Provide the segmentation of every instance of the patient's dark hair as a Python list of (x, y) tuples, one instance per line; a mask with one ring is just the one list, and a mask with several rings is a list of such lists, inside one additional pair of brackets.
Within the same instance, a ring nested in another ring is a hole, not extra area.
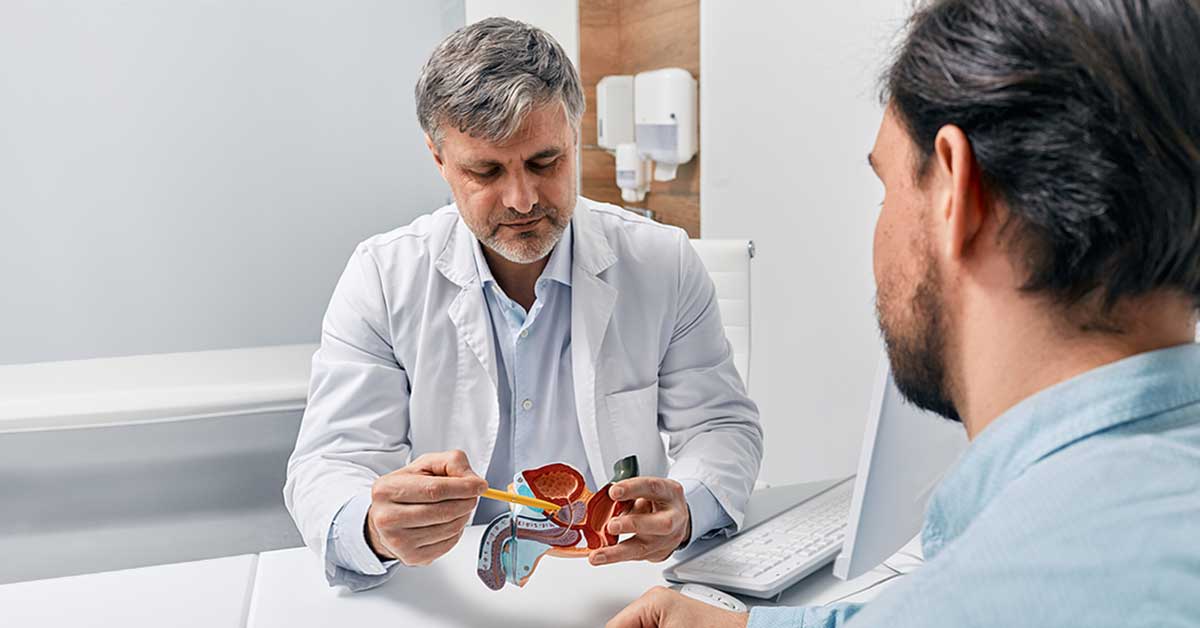
[(1046, 293), (1068, 306), (1096, 298), (1104, 315), (1122, 298), (1170, 289), (1191, 296), (1200, 308), (1200, 0), (936, 0), (922, 4), (910, 21), (905, 38), (884, 78), (883, 100), (890, 101), (919, 151), (918, 178), (925, 173), (939, 128), (950, 123), (961, 128), (969, 139), (987, 191), (1004, 202), (1010, 212), (1005, 228), (1015, 228), (1011, 251), (1028, 269), (1025, 291)]

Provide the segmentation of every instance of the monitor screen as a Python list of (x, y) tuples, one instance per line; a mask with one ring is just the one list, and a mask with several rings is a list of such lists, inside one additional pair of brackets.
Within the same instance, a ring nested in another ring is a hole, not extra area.
[(862, 447), (844, 546), (835, 564), (834, 575), (843, 579), (851, 579), (869, 571), (898, 551), (920, 531), (927, 502), (937, 484), (967, 446), (966, 432), (962, 425), (921, 410), (906, 401), (894, 384), (885, 352), (880, 359)]

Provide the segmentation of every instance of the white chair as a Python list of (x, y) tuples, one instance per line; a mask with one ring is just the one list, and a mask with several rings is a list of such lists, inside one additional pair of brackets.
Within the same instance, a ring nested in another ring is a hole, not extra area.
[[(732, 347), (735, 365), (745, 384), (748, 394), (753, 397), (750, 378), (751, 332), (751, 261), (755, 255), (755, 243), (751, 240), (715, 239), (692, 239), (691, 243), (699, 255), (715, 285), (718, 303), (726, 335)], [(770, 485), (759, 480), (754, 488), (766, 488)]]
[(750, 385), (751, 323), (751, 260), (754, 256), (754, 243), (750, 240), (718, 239), (692, 239), (691, 243), (708, 271), (715, 285), (720, 312), (726, 335), (732, 346), (735, 364), (748, 390)]

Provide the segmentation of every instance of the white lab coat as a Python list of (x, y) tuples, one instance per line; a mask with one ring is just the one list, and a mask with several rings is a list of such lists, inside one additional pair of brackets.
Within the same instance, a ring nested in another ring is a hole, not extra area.
[[(335, 514), (352, 496), (368, 491), (376, 477), (391, 472), (422, 453), (462, 449), (478, 474), (485, 475), (499, 431), (496, 357), (490, 322), (473, 255), (473, 236), (452, 204), (389, 233), (370, 238), (357, 247), (335, 290), (323, 322), (321, 346), (313, 358), (309, 399), (294, 452), (288, 465), (284, 499), (305, 541), (324, 558), (329, 527)], [(571, 309), (573, 378), (579, 426), (592, 474), (602, 483), (617, 459), (636, 453), (643, 474), (703, 482), (738, 526), (760, 466), (763, 440), (756, 406), (746, 395), (721, 324), (713, 284), (682, 230), (646, 220), (622, 209), (580, 198), (575, 211)], [(669, 436), (670, 470), (660, 433)]]

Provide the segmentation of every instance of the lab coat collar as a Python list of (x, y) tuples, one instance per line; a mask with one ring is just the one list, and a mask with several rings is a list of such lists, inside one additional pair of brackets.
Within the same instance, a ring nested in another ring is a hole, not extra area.
[[(571, 223), (573, 227), (572, 268), (595, 276), (612, 266), (618, 260), (599, 224), (592, 215), (591, 201), (579, 196)], [(448, 235), (435, 262), (435, 266), (444, 276), (462, 288), (481, 283), (480, 273), (476, 261), (476, 251), (480, 244), (460, 216), (455, 226)]]
[(573, 267), (592, 275), (598, 275), (610, 267), (617, 261), (617, 257), (609, 243), (607, 237), (592, 212), (592, 201), (579, 196), (572, 221), (574, 232)]
[[(567, 287), (571, 287), (572, 265), (572, 235), (573, 227), (569, 222), (559, 241), (552, 250), (548, 261), (539, 278), (553, 280)], [(484, 286), (496, 282), (484, 253), (482, 243), (476, 239), (473, 248), (474, 258), (480, 284)]]
[[(478, 245), (475, 237), (457, 212), (457, 206), (453, 206), (457, 217), (454, 227), (450, 230), (435, 261), (435, 267), (449, 280), (461, 288), (459, 293), (450, 304), (448, 313), (460, 336), (485, 371), (494, 391), (498, 383), (498, 372), (493, 344), (492, 331), (486, 319), (486, 306), (482, 290), (477, 289), (480, 285), (479, 273), (475, 261), (475, 249)], [(490, 428), (494, 434), (498, 421), (498, 412), (493, 412)], [(486, 455), (491, 456), (491, 444)]]
[(465, 288), (479, 281), (479, 276), (475, 264), (474, 257), (475, 237), (459, 214), (454, 228), (450, 230), (447, 237), (435, 262), (435, 267), (448, 279), (460, 287)]

